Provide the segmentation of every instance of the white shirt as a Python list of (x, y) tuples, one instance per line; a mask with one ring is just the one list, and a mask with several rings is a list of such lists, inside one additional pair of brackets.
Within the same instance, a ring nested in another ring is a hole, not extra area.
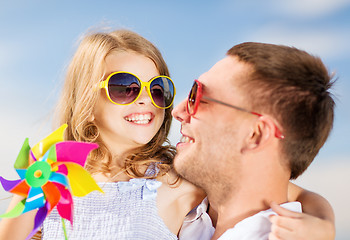
[[(220, 240), (247, 239), (251, 240), (255, 240), (268, 239), (268, 236), (271, 230), (271, 223), (269, 220), (269, 215), (278, 215), (269, 208), (268, 210), (262, 211), (237, 223), (233, 228), (227, 230), (219, 239)], [(206, 197), (200, 205), (199, 205), (189, 213), (186, 217), (182, 227), (179, 234), (179, 240), (210, 240), (214, 233), (215, 229), (209, 216), (207, 213), (208, 205), (208, 201)], [(297, 212), (302, 212), (301, 204), (298, 202), (290, 202), (280, 205), (289, 210)]]
[(206, 240), (206, 239), (210, 240), (214, 233), (215, 229), (213, 226), (211, 219), (207, 213), (208, 205), (208, 200), (206, 197), (200, 204), (189, 213), (187, 215), (184, 220), (184, 222), (180, 230), (179, 235), (179, 240)]

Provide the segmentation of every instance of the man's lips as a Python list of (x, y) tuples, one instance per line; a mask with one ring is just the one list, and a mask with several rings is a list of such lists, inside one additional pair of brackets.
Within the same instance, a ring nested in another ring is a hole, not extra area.
[(194, 143), (194, 139), (188, 136), (184, 135), (183, 134), (180, 140), (180, 143)]

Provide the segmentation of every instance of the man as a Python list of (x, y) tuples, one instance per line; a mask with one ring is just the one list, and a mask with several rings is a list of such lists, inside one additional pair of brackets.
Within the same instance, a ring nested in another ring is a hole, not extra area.
[(207, 72), (194, 82), (188, 100), (184, 101), (173, 110), (173, 116), (181, 122), (181, 132), (183, 136), (177, 147), (178, 153), (174, 161), (175, 168), (181, 176), (203, 189), (207, 194), (211, 211), (218, 213), (211, 215), (216, 226), (212, 239), (267, 239), (270, 231), (269, 217), (273, 212), (269, 210), (271, 202), (275, 202), (290, 210), (301, 212), (301, 205), (295, 201), (287, 203), (288, 180), (296, 178), (306, 170), (326, 140), (332, 128), (334, 111), (334, 102), (328, 91), (332, 84), (331, 78), (321, 60), (303, 51), (290, 47), (259, 43), (244, 43), (233, 47), (227, 53), (227, 57), (217, 63)]

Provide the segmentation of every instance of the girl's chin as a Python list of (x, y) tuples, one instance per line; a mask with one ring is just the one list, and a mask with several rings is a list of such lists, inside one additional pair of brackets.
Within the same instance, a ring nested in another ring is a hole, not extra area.
[(142, 139), (134, 139), (135, 144), (139, 146), (142, 146), (147, 144), (153, 139), (151, 138), (146, 138)]

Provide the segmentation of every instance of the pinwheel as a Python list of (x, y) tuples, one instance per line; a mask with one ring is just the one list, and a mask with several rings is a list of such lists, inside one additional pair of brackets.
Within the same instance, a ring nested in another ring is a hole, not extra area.
[(30, 148), (27, 137), (16, 160), (14, 166), (20, 178), (19, 180), (7, 180), (0, 177), (1, 184), (6, 191), (23, 196), (23, 200), (7, 213), (0, 215), (1, 218), (11, 218), (16, 217), (31, 210), (38, 209), (34, 221), (34, 228), (27, 238), (28, 240), (36, 233), (46, 217), (50, 214), (54, 207), (57, 207), (58, 213), (62, 217), (63, 229), (65, 233), (65, 228), (63, 219), (68, 219), (73, 226), (73, 202), (72, 195), (80, 197), (84, 196), (92, 191), (97, 190), (103, 193), (102, 189), (99, 187), (87, 171), (83, 168), (87, 157), (90, 152), (98, 147), (98, 144), (72, 141), (63, 141), (63, 133), (67, 126), (66, 123), (37, 144), (32, 148)]

